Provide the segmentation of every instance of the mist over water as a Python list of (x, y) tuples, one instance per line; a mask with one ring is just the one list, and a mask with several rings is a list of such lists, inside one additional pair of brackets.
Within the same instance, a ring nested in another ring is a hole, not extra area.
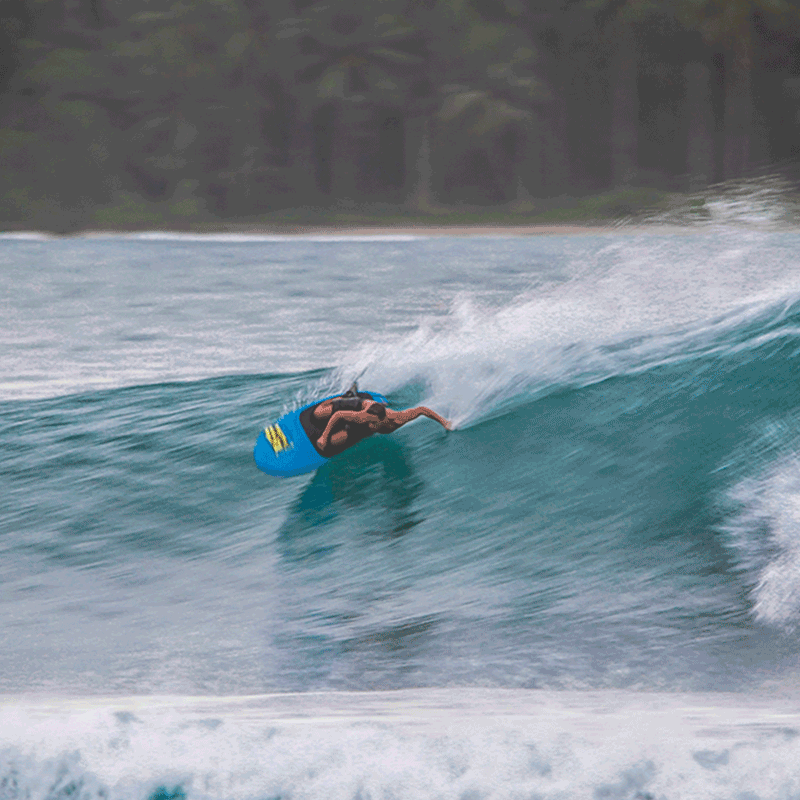
[[(796, 685), (800, 607), (800, 409), (797, 392), (800, 316), (800, 233), (780, 226), (724, 223), (677, 229), (620, 230), (533, 237), (241, 237), (133, 236), (63, 239), (9, 237), (0, 242), (3, 305), (0, 371), (0, 529), (0, 774), (20, 797), (54, 797), (73, 784), (87, 797), (670, 797), (729, 796), (788, 797), (800, 787)], [(308, 477), (268, 479), (251, 462), (255, 435), (284, 411), (356, 378), (400, 407), (424, 402), (457, 422), (452, 434), (423, 419), (388, 437), (373, 437)]]

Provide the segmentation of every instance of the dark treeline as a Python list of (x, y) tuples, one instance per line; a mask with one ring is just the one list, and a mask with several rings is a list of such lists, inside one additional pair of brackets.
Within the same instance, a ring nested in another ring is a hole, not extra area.
[(287, 208), (384, 206), (424, 212), (440, 206), (534, 206), (537, 199), (602, 192), (613, 187), (645, 186), (681, 192), (748, 175), (770, 164), (789, 162), (800, 155), (800, 0), (263, 0), (0, 0), (0, 220), (55, 226), (155, 224), (167, 209), (173, 219), (248, 218)]

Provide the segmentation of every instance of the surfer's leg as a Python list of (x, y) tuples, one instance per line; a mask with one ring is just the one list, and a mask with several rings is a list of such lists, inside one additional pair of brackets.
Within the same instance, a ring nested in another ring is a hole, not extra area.
[(338, 431), (329, 436), (327, 442), (324, 441), (324, 434), (317, 440), (317, 444), (323, 451), (332, 446), (339, 447), (345, 443), (349, 435), (349, 426), (346, 425), (344, 429)]
[(329, 443), (337, 447), (345, 443), (348, 437), (348, 431), (344, 430), (336, 433), (331, 436)]
[(332, 401), (328, 401), (319, 404), (313, 411), (313, 417), (317, 420), (321, 421), (329, 419), (332, 413), (333, 409)]

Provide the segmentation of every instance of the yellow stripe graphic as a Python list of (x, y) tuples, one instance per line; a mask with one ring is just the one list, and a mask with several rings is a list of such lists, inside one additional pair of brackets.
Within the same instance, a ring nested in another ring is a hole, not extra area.
[(280, 441), (284, 448), (284, 449), (288, 448), (289, 444), (287, 439), (283, 431), (276, 425), (275, 428), (279, 436)]
[(268, 440), (273, 449), (276, 453), (280, 452), (283, 448), (278, 435), (276, 431), (274, 426), (270, 426), (265, 432)]
[(267, 439), (276, 454), (278, 454), (287, 449), (291, 446), (284, 433), (278, 425), (274, 424), (266, 428), (264, 432)]

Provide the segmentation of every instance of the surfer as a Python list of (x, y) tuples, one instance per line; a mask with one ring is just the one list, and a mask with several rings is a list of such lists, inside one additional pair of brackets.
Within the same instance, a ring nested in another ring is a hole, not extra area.
[(425, 416), (439, 423), (447, 430), (453, 430), (450, 422), (429, 408), (422, 406), (396, 411), (381, 403), (358, 396), (355, 385), (342, 396), (330, 399), (318, 405), (313, 412), (314, 421), (318, 427), (325, 427), (317, 442), (318, 452), (324, 452), (331, 445), (340, 450), (349, 446), (352, 438), (352, 444), (375, 433), (386, 434), (392, 433), (405, 424), (421, 416)]

